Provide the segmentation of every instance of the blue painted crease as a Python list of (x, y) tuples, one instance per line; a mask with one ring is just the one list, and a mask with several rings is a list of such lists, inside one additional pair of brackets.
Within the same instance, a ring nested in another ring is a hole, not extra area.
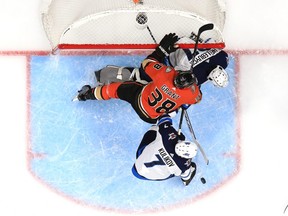
[[(85, 84), (95, 85), (94, 71), (100, 69), (108, 64), (137, 67), (145, 56), (128, 56), (58, 56), (52, 58), (48, 56), (32, 56), (31, 61), (30, 106), (31, 144), (33, 153), (46, 155), (40, 158), (35, 158), (30, 161), (33, 173), (52, 187), (72, 198), (97, 207), (109, 208), (119, 210), (142, 211), (168, 207), (194, 198), (218, 186), (223, 181), (234, 174), (237, 166), (236, 158), (224, 156), (236, 152), (236, 136), (237, 132), (236, 119), (236, 100), (234, 62), (232, 57), (228, 69), (230, 77), (230, 83), (228, 87), (223, 89), (217, 89), (211, 84), (202, 85), (203, 99), (199, 104), (190, 107), (188, 111), (197, 137), (211, 162), (207, 165), (199, 152), (195, 161), (198, 165), (198, 172), (189, 187), (184, 187), (180, 179), (176, 178), (158, 182), (140, 180), (133, 176), (131, 169), (134, 163), (136, 151), (143, 135), (150, 125), (140, 120), (128, 103), (119, 100), (101, 101), (71, 102), (77, 91)], [(187, 126), (183, 122), (183, 131), (187, 138), (191, 138)], [(206, 185), (202, 184), (200, 179), (203, 175), (207, 181)], [(173, 121), (177, 129), (179, 113)]]

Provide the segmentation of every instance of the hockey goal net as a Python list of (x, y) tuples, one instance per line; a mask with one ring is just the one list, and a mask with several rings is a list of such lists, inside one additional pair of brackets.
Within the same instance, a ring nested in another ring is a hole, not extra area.
[[(225, 45), (222, 35), (225, 21), (225, 4), (224, 0), (43, 0), (41, 6), (42, 23), (53, 50), (58, 49), (150, 49), (155, 48), (164, 35), (171, 32), (175, 32), (179, 37), (186, 36), (190, 36), (192, 31), (196, 34), (201, 26), (208, 23), (214, 23), (214, 29), (203, 33), (200, 37), (207, 43), (200, 43), (198, 48), (223, 48)], [(189, 44), (181, 44), (182, 47), (194, 47), (193, 43)], [(211, 37), (213, 39), (208, 41)]]

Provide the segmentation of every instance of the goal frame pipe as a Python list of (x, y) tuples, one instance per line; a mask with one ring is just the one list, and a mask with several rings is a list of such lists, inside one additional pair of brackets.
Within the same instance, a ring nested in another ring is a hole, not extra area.
[[(78, 50), (82, 50), (101, 49), (154, 49), (159, 45), (157, 44), (59, 44), (58, 46), (53, 49), (66, 50), (72, 50), (70, 49)], [(225, 48), (225, 43), (221, 42), (223, 43), (204, 43), (198, 44), (198, 48), (203, 49), (217, 48), (221, 49)], [(180, 48), (185, 49), (193, 49), (195, 46), (195, 44), (178, 44)]]

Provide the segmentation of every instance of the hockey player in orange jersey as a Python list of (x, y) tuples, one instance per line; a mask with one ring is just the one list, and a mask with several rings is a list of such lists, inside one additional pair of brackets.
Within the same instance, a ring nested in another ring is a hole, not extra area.
[(76, 98), (78, 101), (93, 100), (108, 100), (112, 98), (117, 98), (129, 102), (142, 120), (149, 123), (155, 123), (160, 116), (166, 113), (170, 113), (180, 108), (182, 104), (196, 104), (201, 100), (202, 94), (197, 84), (197, 80), (193, 74), (189, 71), (178, 71), (171, 67), (163, 64), (164, 58), (176, 50), (178, 47), (174, 45), (178, 39), (178, 35), (171, 33), (164, 36), (159, 45), (152, 54), (151, 54), (142, 62), (141, 66), (145, 72), (152, 80), (152, 81), (147, 84), (129, 81), (125, 82), (117, 82), (92, 88), (88, 85), (83, 86)]

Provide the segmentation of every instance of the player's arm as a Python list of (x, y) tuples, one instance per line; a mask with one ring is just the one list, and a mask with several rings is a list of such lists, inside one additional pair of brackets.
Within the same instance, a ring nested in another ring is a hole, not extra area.
[(147, 56), (147, 57), (142, 63), (142, 67), (144, 70), (146, 66), (151, 62), (158, 62), (163, 63), (166, 56), (169, 56), (169, 54), (175, 51), (178, 47), (179, 46), (174, 44), (178, 41), (178, 36), (174, 33), (169, 33), (171, 34), (166, 34), (160, 42), (160, 43), (154, 51), (154, 52)]
[(163, 136), (168, 136), (168, 134), (175, 134), (176, 137), (177, 135), (177, 140), (185, 140), (185, 135), (181, 132), (180, 136), (173, 126), (173, 122), (171, 118), (175, 116), (173, 115), (177, 115), (175, 110), (173, 113), (171, 113), (163, 115), (159, 118), (157, 122), (157, 126), (159, 127), (159, 133)]
[(185, 171), (185, 172), (180, 175), (182, 176), (180, 176), (182, 181), (185, 186), (188, 186), (194, 177), (196, 173), (196, 164), (193, 162), (191, 162), (191, 164), (190, 168)]
[(164, 125), (166, 122), (166, 125), (172, 126), (172, 120), (170, 115), (166, 114), (163, 115), (158, 119), (157, 124), (159, 127)]

